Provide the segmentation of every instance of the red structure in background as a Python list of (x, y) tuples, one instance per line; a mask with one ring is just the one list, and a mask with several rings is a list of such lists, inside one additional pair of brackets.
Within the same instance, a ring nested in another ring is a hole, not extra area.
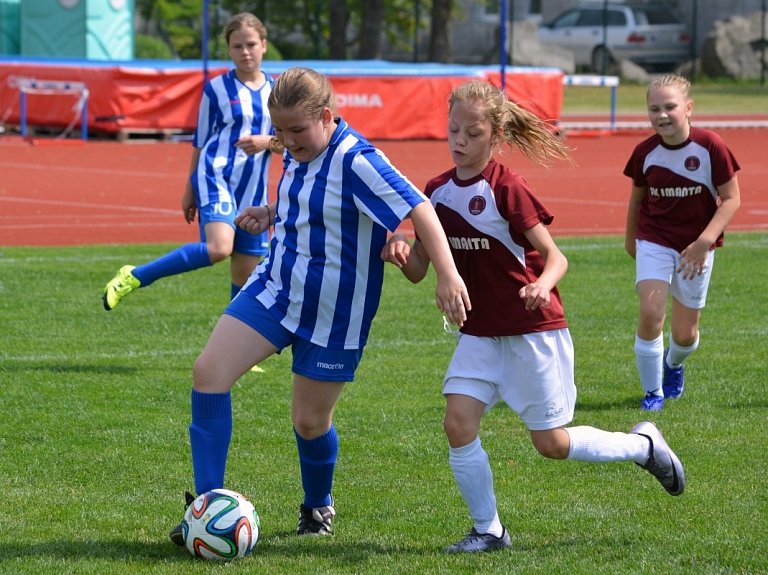
[[(176, 130), (191, 131), (195, 128), (199, 103), (203, 85), (203, 75), (196, 62), (166, 63), (158, 61), (119, 63), (2, 57), (0, 61), (0, 109), (4, 111), (6, 124), (19, 124), (19, 98), (18, 79), (23, 78), (52, 81), (74, 81), (86, 83), (90, 94), (87, 110), (89, 131), (113, 133), (135, 130)], [(498, 70), (471, 66), (431, 65), (399, 65), (383, 62), (277, 62), (263, 62), (264, 71), (274, 76), (293, 65), (309, 66), (328, 76), (337, 94), (340, 114), (367, 138), (381, 140), (446, 139), (447, 96), (453, 87), (472, 78), (480, 78), (501, 86), (501, 76)], [(507, 68), (504, 86), (510, 98), (544, 119), (555, 122), (559, 120), (563, 94), (561, 70), (548, 68)], [(27, 123), (32, 126), (65, 127), (73, 120), (75, 98), (70, 96), (45, 97), (29, 95), (27, 99)], [(231, 69), (219, 62), (207, 71), (212, 78)]]

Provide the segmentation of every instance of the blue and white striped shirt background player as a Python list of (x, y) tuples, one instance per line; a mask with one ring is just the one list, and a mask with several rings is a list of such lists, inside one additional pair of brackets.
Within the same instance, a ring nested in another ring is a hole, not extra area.
[(394, 231), (415, 206), (425, 200), (425, 196), (391, 165), (387, 158), (341, 119), (325, 152), (309, 163), (294, 161), (289, 152), (285, 154), (283, 174), (278, 190), (277, 211), (269, 256), (260, 264), (244, 287), (244, 291), (258, 299), (284, 327), (299, 337), (320, 346), (335, 349), (360, 349), (365, 345), (372, 320), (379, 305), (384, 264), (379, 255), (387, 239), (387, 230)]
[(268, 249), (268, 235), (266, 231), (258, 235), (249, 234), (235, 225), (235, 219), (246, 207), (265, 206), (267, 199), (269, 162), (272, 153), (282, 153), (283, 149), (275, 137), (267, 105), (275, 80), (261, 70), (261, 62), (267, 48), (266, 28), (252, 13), (241, 13), (232, 17), (224, 28), (228, 51), (235, 65), (234, 69), (214, 78), (204, 87), (193, 142), (189, 173), (181, 203), (182, 213), (188, 225), (198, 220), (200, 241), (186, 244), (150, 262), (138, 266), (124, 265), (105, 287), (102, 298), (105, 309), (111, 310), (127, 295), (162, 278), (203, 268), (230, 259), (231, 297), (237, 294)]
[[(234, 144), (242, 137), (253, 135), (273, 135), (273, 130), (266, 104), (275, 79), (265, 74), (266, 82), (259, 90), (253, 90), (238, 80), (234, 69), (222, 75), (214, 78), (205, 86), (199, 111), (198, 123), (193, 138), (193, 145), (201, 149), (197, 169), (191, 176), (191, 182), (196, 195), (197, 207), (201, 208), (210, 204), (230, 205), (235, 211), (232, 219), (246, 207), (267, 204), (268, 174), (271, 152), (265, 149), (250, 156)], [(267, 233), (260, 235), (260, 255), (265, 255), (268, 247)]]

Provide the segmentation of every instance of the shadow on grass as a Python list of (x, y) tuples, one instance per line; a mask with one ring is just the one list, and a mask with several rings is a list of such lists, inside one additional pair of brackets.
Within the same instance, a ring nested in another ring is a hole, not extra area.
[(575, 409), (576, 413), (632, 409), (639, 410), (640, 406), (640, 401), (642, 397), (642, 392), (638, 392), (637, 397), (616, 398), (606, 399), (586, 399), (578, 398)]
[[(0, 561), (34, 559), (45, 559), (55, 561), (106, 561), (128, 565), (132, 563), (183, 563), (199, 560), (192, 557), (185, 547), (174, 546), (170, 541), (165, 542), (105, 541), (94, 540), (76, 541), (57, 540), (33, 544), (13, 543), (0, 543)], [(350, 541), (344, 538), (299, 538), (291, 531), (263, 538), (259, 541), (253, 553), (254, 558), (277, 557), (288, 559), (304, 559), (308, 556), (352, 564), (369, 561), (372, 555), (389, 556), (393, 555), (412, 556), (430, 555), (440, 549), (407, 548), (401, 545), (389, 545), (370, 542)]]
[(0, 371), (11, 373), (20, 373), (33, 371), (38, 372), (63, 373), (83, 373), (104, 374), (127, 375), (138, 373), (138, 368), (127, 365), (97, 364), (47, 363), (41, 362), (32, 364), (28, 361), (15, 363), (17, 362), (8, 361), (3, 363)]

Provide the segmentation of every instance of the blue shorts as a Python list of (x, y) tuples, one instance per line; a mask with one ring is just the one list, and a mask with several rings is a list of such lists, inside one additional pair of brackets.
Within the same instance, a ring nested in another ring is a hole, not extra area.
[(282, 326), (260, 301), (245, 291), (241, 291), (230, 303), (224, 312), (249, 326), (263, 336), (281, 351), (290, 345), (293, 355), (292, 372), (317, 381), (346, 382), (353, 382), (356, 369), (360, 362), (364, 350), (339, 350), (322, 347), (299, 337)]
[(254, 256), (265, 256), (268, 252), (268, 244), (269, 240), (267, 231), (257, 236), (235, 226), (234, 221), (237, 214), (237, 211), (233, 203), (227, 202), (220, 202), (211, 204), (198, 208), (198, 217), (201, 242), (205, 242), (206, 238), (204, 226), (210, 222), (219, 221), (227, 223), (235, 230), (235, 235), (233, 247), (233, 251), (244, 254)]

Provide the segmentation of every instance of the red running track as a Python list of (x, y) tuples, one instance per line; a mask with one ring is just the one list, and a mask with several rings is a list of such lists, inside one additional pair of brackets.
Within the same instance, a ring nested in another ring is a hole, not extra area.
[[(198, 240), (197, 225), (187, 225), (181, 213), (180, 202), (189, 168), (191, 143), (135, 143), (97, 142), (30, 145), (15, 136), (0, 137), (0, 246), (38, 246), (172, 242), (181, 243)], [(522, 174), (556, 217), (550, 229), (553, 235), (586, 235), (623, 234), (630, 181), (621, 172), (634, 146), (650, 132), (640, 131), (593, 138), (573, 137), (566, 140), (579, 167), (559, 164), (548, 170), (536, 166), (517, 153), (508, 153), (500, 159)], [(729, 230), (768, 230), (768, 198), (763, 192), (764, 181), (768, 180), (768, 129), (718, 129), (742, 167), (738, 174), (743, 203)], [(386, 141), (374, 142), (415, 185), (423, 188), (428, 179), (452, 166), (446, 141)], [(280, 161), (272, 161), (270, 187), (273, 192), (281, 169)]]

